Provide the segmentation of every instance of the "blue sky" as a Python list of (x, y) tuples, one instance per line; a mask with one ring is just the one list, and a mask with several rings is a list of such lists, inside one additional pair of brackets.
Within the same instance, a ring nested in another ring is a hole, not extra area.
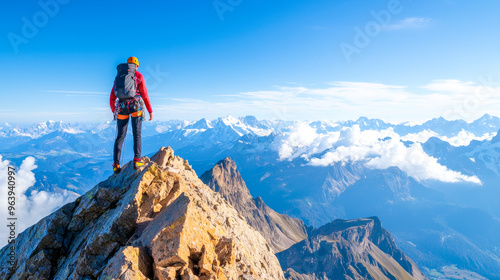
[[(440, 116), (470, 120), (487, 113), (500, 115), (500, 93), (498, 89), (500, 52), (500, 20), (497, 15), (500, 5), (497, 1), (408, 0), (362, 1), (265, 1), (261, 0), (171, 1), (100, 1), (42, 0), (29, 3), (19, 1), (6, 3), (7, 8), (2, 11), (3, 23), (1, 27), (0, 54), (4, 68), (2, 72), (4, 107), (0, 109), (0, 118), (9, 122), (32, 122), (48, 120), (79, 121), (110, 120), (108, 100), (117, 65), (132, 55), (139, 57), (141, 71), (145, 77), (157, 120), (213, 118), (230, 114), (237, 116), (254, 115), (260, 118), (346, 120), (364, 116), (380, 118), (390, 121), (422, 120)], [(346, 57), (341, 45), (356, 48), (355, 53)]]

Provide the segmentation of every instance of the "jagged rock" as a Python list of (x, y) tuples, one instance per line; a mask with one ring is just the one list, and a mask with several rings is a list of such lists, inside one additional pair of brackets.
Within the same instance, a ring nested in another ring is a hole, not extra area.
[(337, 220), (311, 232), (309, 238), (298, 243), (286, 250), (277, 254), (283, 269), (287, 271), (287, 278), (292, 280), (343, 279), (425, 279), (418, 267), (400, 250), (396, 246), (392, 237), (389, 232), (382, 228), (380, 220), (376, 217), (353, 220)]
[(292, 218), (286, 215), (280, 214), (268, 207), (260, 197), (253, 199), (234, 162), (229, 158), (225, 158), (216, 164), (213, 168), (202, 175), (200, 179), (211, 188), (222, 195), (247, 221), (252, 227), (261, 233), (275, 252), (279, 252), (288, 248), (294, 244), (303, 240), (307, 237), (306, 228), (301, 220)]
[[(41, 279), (49, 279), (44, 277), (46, 271), (50, 271), (49, 276), (53, 269), (52, 264), (55, 260), (53, 255), (63, 250), (65, 239), (65, 229), (70, 222), (71, 214), (77, 202), (65, 205), (65, 206), (43, 219), (33, 226), (27, 229), (17, 237), (16, 242), (15, 254), (16, 264), (15, 269), (11, 269), (10, 265), (3, 265), (0, 269), (0, 279), (23, 279), (23, 277), (35, 276), (37, 272)], [(0, 250), (0, 263), (4, 264), (8, 264), (9, 256), (9, 246), (6, 246)], [(42, 253), (39, 252), (46, 251)]]
[(123, 248), (116, 254), (113, 257), (108, 263), (107, 267), (103, 271), (99, 280), (108, 280), (115, 279), (126, 280), (130, 279), (143, 280), (152, 278), (151, 260), (146, 249), (142, 247), (136, 247), (128, 246)]
[[(130, 163), (124, 166), (121, 173), (103, 181), (76, 201), (63, 207), (18, 235), (16, 252), (17, 262), (12, 271), (5, 265), (0, 271), (0, 279), (201, 279), (285, 279), (277, 259), (264, 238), (256, 231), (218, 194), (202, 183), (187, 162), (174, 154), (172, 148), (162, 148), (152, 159), (144, 158), (145, 166), (135, 171)], [(5, 263), (9, 259), (7, 246), (0, 250), (0, 262)]]
[(49, 255), (44, 249), (35, 255), (27, 261), (26, 265), (26, 269), (20, 276), (19, 274), (19, 279), (50, 279), (51, 272), (52, 268), (52, 264), (51, 264)]
[(323, 277), (322, 278), (318, 278), (314, 273), (309, 275), (305, 274), (301, 274), (296, 272), (293, 268), (289, 268), (285, 271), (285, 275), (286, 279), (301, 280), (323, 280), (327, 279)]
[[(253, 199), (234, 163), (229, 157), (217, 163), (211, 170), (206, 172), (200, 177), (206, 184), (219, 193), (257, 230), (263, 235), (276, 252), (292, 247), (278, 255), (286, 271), (285, 275), (287, 279), (302, 280), (359, 279), (392, 279), (391, 275), (397, 279), (422, 279), (422, 275), (414, 263), (397, 248), (389, 233), (382, 228), (378, 218), (364, 219), (349, 221), (338, 220), (319, 229), (312, 231), (312, 237), (307, 239), (306, 229), (301, 221), (278, 213), (268, 207), (260, 197)], [(369, 268), (363, 269), (367, 263)]]

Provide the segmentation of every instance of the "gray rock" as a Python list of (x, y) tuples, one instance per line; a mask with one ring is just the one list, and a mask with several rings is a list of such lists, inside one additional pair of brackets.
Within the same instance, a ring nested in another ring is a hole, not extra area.
[(219, 162), (210, 170), (205, 173), (199, 178), (211, 188), (222, 195), (247, 221), (251, 226), (262, 234), (269, 244), (275, 253), (282, 251), (303, 240), (307, 237), (306, 229), (304, 223), (300, 220), (276, 212), (272, 209), (268, 207), (260, 197), (253, 199), (234, 162), (229, 158), (225, 158)]
[[(160, 279), (237, 279), (243, 275), (250, 275), (256, 279), (285, 279), (277, 259), (271, 251), (265, 239), (244, 220), (233, 207), (199, 180), (187, 161), (175, 156), (172, 148), (163, 148), (153, 157), (154, 161), (144, 158), (145, 166), (135, 171), (130, 163), (124, 166), (120, 174), (111, 176), (74, 202), (66, 205), (20, 234), (17, 240), (18, 245), (15, 249), (17, 260), (12, 270), (5, 266), (0, 271), (0, 279)], [(0, 249), (0, 262), (5, 263), (9, 258), (9, 246)]]

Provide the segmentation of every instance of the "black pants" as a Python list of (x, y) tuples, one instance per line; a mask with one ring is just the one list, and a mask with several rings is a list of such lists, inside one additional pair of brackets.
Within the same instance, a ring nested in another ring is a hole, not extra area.
[(129, 119), (131, 118), (133, 136), (134, 148), (134, 158), (140, 158), (141, 156), (142, 143), (141, 142), (142, 117), (130, 117), (124, 120), (117, 119), (117, 135), (114, 146), (114, 157), (113, 155), (114, 162), (119, 162), (120, 160), (121, 153), (123, 142), (125, 139), (128, 126)]

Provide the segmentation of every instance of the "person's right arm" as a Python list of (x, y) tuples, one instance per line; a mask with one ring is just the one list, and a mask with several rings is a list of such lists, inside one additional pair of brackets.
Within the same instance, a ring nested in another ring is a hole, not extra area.
[(114, 85), (113, 85), (110, 96), (110, 106), (113, 113), (115, 112), (115, 102), (117, 98), (114, 92)]

